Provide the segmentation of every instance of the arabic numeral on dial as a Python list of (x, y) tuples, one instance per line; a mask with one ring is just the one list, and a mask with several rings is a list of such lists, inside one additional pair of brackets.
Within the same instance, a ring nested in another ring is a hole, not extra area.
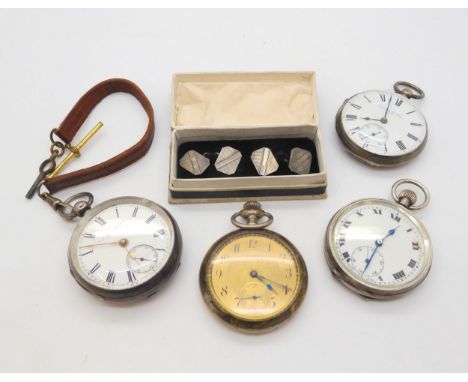
[(224, 286), (226, 287), (222, 287), (220, 293), (221, 296), (227, 296), (228, 292), (228, 286)]
[(249, 248), (256, 248), (258, 242), (256, 241), (258, 240), (250, 240), (249, 243)]

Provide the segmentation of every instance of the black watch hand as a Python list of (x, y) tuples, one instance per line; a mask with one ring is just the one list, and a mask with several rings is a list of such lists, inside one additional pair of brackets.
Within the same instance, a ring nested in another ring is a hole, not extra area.
[(383, 117), (380, 121), (383, 123), (387, 123), (388, 122), (387, 117), (387, 116), (389, 109), (392, 98), (392, 95), (389, 100), (389, 102), (386, 109), (385, 113)]

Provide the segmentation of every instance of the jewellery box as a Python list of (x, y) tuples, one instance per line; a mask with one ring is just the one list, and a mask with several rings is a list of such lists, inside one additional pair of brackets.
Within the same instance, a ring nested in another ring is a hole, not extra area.
[[(193, 203), (255, 200), (284, 200), (325, 198), (327, 181), (318, 121), (315, 79), (315, 72), (273, 72), (269, 73), (180, 73), (173, 76), (172, 91), (171, 140), (169, 182), (169, 203)], [(251, 159), (251, 153), (263, 147), (270, 149), (279, 165), (278, 171), (267, 176), (259, 176)], [(216, 170), (215, 162), (221, 148), (231, 146), (243, 154), (235, 174), (227, 175)], [(190, 150), (194, 150), (210, 159), (210, 166), (201, 174), (195, 176), (180, 166), (180, 159)], [(309, 172), (305, 174), (295, 174), (288, 170), (291, 149), (299, 147), (312, 153), (312, 161)]]

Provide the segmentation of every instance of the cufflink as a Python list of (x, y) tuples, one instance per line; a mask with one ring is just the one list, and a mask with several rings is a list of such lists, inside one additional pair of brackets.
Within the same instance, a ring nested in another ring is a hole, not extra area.
[(264, 176), (268, 175), (277, 171), (279, 166), (272, 152), (269, 148), (264, 147), (257, 150), (253, 151), (251, 155), (251, 159), (259, 175)]
[(184, 154), (180, 160), (179, 163), (180, 166), (189, 172), (194, 175), (200, 175), (208, 168), (210, 164), (210, 160), (196, 151), (194, 150), (190, 150)]
[(221, 150), (218, 155), (215, 165), (216, 169), (220, 172), (229, 175), (231, 175), (235, 173), (242, 157), (242, 154), (237, 150), (229, 146), (224, 146)]
[(291, 150), (291, 153), (288, 166), (291, 171), (298, 174), (309, 174), (312, 161), (312, 155), (309, 151), (296, 147)]

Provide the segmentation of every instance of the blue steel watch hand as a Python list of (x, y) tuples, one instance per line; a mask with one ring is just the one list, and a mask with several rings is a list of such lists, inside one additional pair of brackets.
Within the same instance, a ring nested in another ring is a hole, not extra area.
[(382, 246), (384, 241), (390, 236), (393, 236), (398, 228), (400, 227), (398, 225), (396, 228), (390, 229), (384, 238), (380, 240), (379, 239), (375, 241), (375, 243), (376, 247), (374, 249), (372, 253), (365, 261), (366, 264), (364, 269), (362, 272), (363, 275), (364, 273), (369, 266), (378, 248)]
[[(276, 281), (270, 279), (264, 276), (258, 274), (256, 271), (252, 271), (250, 276), (258, 278), (261, 281), (265, 283), (265, 281), (269, 282), (270, 283), (269, 285), (271, 286), (271, 283), (275, 284), (285, 290), (286, 294), (288, 291), (292, 289), (287, 286), (288, 285), (284, 285)], [(267, 288), (271, 290), (273, 290), (269, 287), (267, 283)], [(255, 274), (257, 276), (253, 276), (253, 274), (252, 272), (255, 272)]]
[(267, 289), (275, 293), (275, 294), (279, 294), (278, 293), (273, 287), (271, 284), (271, 283), (266, 282), (264, 277), (259, 275), (258, 274), (255, 270), (250, 271), (250, 275), (252, 278), (256, 278), (260, 281), (265, 285)]

